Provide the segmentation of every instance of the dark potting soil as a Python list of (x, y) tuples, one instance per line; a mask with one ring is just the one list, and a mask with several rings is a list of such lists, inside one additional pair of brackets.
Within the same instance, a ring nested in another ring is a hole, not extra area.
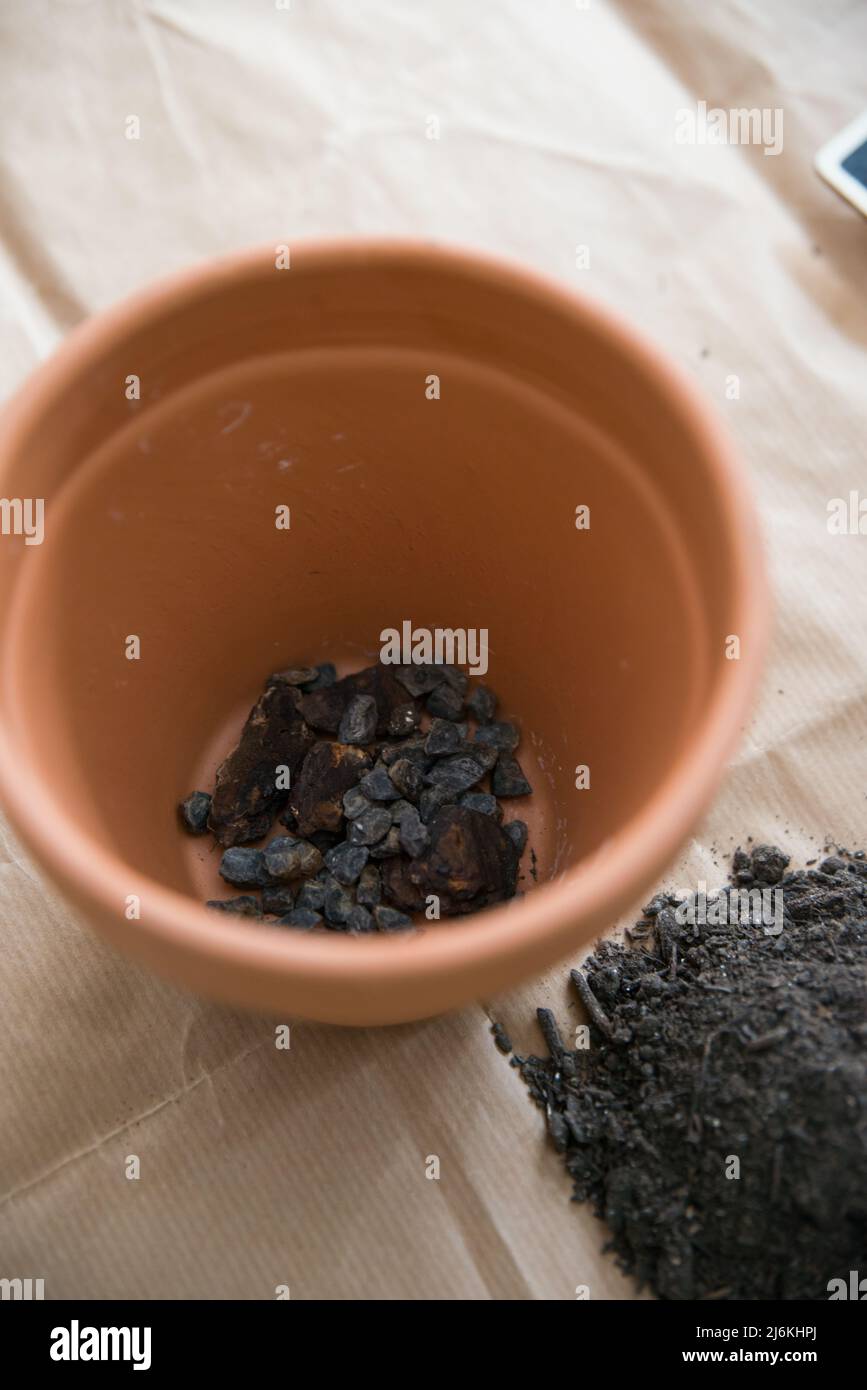
[[(620, 1266), (663, 1299), (828, 1299), (830, 1280), (867, 1270), (867, 863), (863, 855), (833, 854), (815, 870), (787, 872), (788, 857), (770, 846), (735, 854), (732, 884), (686, 922), (677, 897), (656, 897), (624, 944), (603, 942), (572, 980), (589, 1016), (589, 1047), (567, 1048), (548, 1009), (537, 1012), (549, 1056), (512, 1059), (546, 1115), (548, 1131), (574, 1183), (574, 1200), (590, 1202), (607, 1225)], [(749, 908), (732, 897), (734, 890), (754, 890), (751, 922)], [(762, 915), (756, 890), (766, 893)]]
[[(192, 835), (211, 833), (223, 851), (219, 871), (227, 883), (244, 890), (239, 896), (207, 903), (214, 910), (255, 918), (270, 917), (291, 928), (350, 932), (395, 931), (412, 927), (414, 912), (432, 918), (469, 913), (516, 896), (520, 856), (527, 842), (527, 824), (517, 819), (504, 824), (500, 798), (527, 796), (532, 790), (514, 754), (521, 737), (515, 724), (494, 720), (498, 702), (495, 694), (452, 665), (372, 666), (339, 680), (331, 663), (312, 668), (292, 668), (270, 675), (235, 748), (218, 768), (213, 794), (195, 790), (178, 807), (181, 826)], [(258, 849), (250, 845), (269, 836), (277, 816), (287, 832)]]

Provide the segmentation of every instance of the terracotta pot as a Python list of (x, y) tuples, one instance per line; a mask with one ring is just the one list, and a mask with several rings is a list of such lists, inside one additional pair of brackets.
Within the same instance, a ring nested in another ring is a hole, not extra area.
[[(0, 494), (46, 501), (43, 544), (0, 536), (3, 607), (0, 790), (13, 824), (37, 859), (108, 940), (175, 981), (238, 1003), (340, 1023), (388, 1023), (426, 1016), (501, 989), (573, 952), (635, 902), (665, 867), (706, 804), (747, 714), (765, 639), (767, 596), (753, 509), (726, 436), (687, 381), (613, 315), (521, 269), (427, 245), (362, 241), (293, 247), (291, 269), (277, 268), (273, 249), (234, 256), (166, 280), (80, 328), (5, 409), (0, 432)], [(402, 624), (488, 630), (491, 685), (525, 730), (521, 756), (536, 792), (514, 810), (529, 821), (539, 880), (521, 901), (403, 938), (307, 934), (215, 916), (200, 903), (220, 890), (211, 841), (189, 840), (176, 826), (176, 800), (209, 779), (270, 669), (331, 658), (355, 667), (377, 658), (381, 630)], [(289, 506), (290, 529), (275, 526), (277, 507)], [(589, 768), (590, 788), (576, 789), (576, 767)]]

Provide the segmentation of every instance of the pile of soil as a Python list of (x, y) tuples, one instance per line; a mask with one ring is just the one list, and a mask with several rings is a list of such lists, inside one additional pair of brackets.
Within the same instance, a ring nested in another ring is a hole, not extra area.
[[(813, 870), (787, 872), (788, 858), (776, 848), (763, 846), (735, 854), (733, 880), (702, 912), (689, 914), (672, 895), (655, 898), (625, 943), (603, 942), (572, 980), (589, 1013), (589, 1047), (566, 1048), (548, 1010), (537, 1011), (550, 1056), (512, 1059), (547, 1117), (548, 1131), (574, 1182), (574, 1201), (589, 1201), (606, 1224), (621, 1267), (664, 1299), (828, 1299), (828, 1281), (867, 1269), (867, 864), (863, 854), (835, 853)], [(741, 888), (780, 891), (781, 927), (739, 920), (732, 893)]]

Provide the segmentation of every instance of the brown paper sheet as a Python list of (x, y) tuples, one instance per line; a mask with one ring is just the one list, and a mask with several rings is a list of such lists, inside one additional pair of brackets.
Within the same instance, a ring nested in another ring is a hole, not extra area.
[[(153, 277), (215, 252), (310, 234), (397, 233), (465, 243), (512, 255), (619, 308), (684, 364), (727, 419), (747, 461), (765, 522), (778, 622), (762, 700), (713, 809), (665, 880), (680, 887), (721, 881), (731, 848), (749, 833), (811, 858), (825, 837), (864, 845), (867, 537), (829, 535), (826, 504), (864, 483), (867, 226), (812, 174), (814, 150), (863, 107), (867, 9), (844, 0), (746, 0), (496, 3), (293, 0), (290, 10), (209, 0), (10, 0), (0, 13), (0, 389), (6, 395), (74, 323)], [(114, 956), (82, 927), (4, 830), (0, 844), (0, 1014), (3, 1032), (0, 1107), (0, 1276), (44, 1278), (46, 1298), (272, 1298), (281, 1284), (299, 1299), (570, 1299), (586, 1283), (593, 1298), (636, 1296), (605, 1255), (600, 1224), (568, 1202), (569, 1183), (518, 1080), (489, 1038), (489, 1016), (500, 1018), (522, 1047), (540, 1046), (531, 1011), (543, 1002), (571, 1020), (563, 967), (499, 1000), (422, 1025), (367, 1032), (247, 1016), (179, 993)], [(784, 151), (676, 146), (676, 112), (702, 99), (710, 106), (784, 109)], [(275, 1049), (275, 1025), (292, 1023), (291, 1049)], [(127, 115), (141, 118), (141, 140), (124, 138)], [(430, 115), (441, 119), (439, 142), (424, 136)], [(129, 1155), (140, 1157), (140, 1179), (125, 1177)], [(589, 247), (589, 267), (576, 268), (576, 245)], [(430, 1155), (439, 1158), (439, 1180), (425, 1177)]]

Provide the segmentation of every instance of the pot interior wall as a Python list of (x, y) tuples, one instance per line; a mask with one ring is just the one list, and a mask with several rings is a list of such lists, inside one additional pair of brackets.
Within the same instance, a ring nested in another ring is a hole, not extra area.
[[(497, 320), (486, 293), (429, 283), (430, 314), (399, 318), (400, 284), (370, 278), (359, 301), (307, 297), (279, 335), (272, 308), (231, 325), (231, 295), (219, 317), (209, 305), (116, 350), (82, 387), (96, 413), (105, 404), (102, 439), (71, 402), (69, 430), (36, 431), (29, 461), (46, 494), (46, 542), (17, 556), (13, 610), (16, 659), (5, 673), (5, 701), (31, 757), (67, 807), (134, 868), (200, 897), (201, 875), (174, 817), (174, 805), (213, 765), (270, 669), (331, 658), (358, 666), (377, 658), (380, 632), (410, 619), (415, 627), (487, 630), (491, 666), (485, 678), (523, 728), (528, 770), (540, 794), (533, 827), (542, 878), (567, 868), (615, 832), (660, 783), (694, 725), (722, 647), (725, 556), (709, 559), (710, 526), (681, 426), (629, 363), (589, 341), (564, 363), (563, 324), (536, 322), (536, 308)], [(116, 395), (143, 360), (142, 401), (117, 409)], [(574, 788), (579, 763), (590, 767), (590, 790)], [(590, 507), (590, 530), (575, 529), (577, 506)], [(38, 706), (38, 737), (19, 717)], [(126, 658), (130, 636), (140, 638), (140, 659)], [(439, 377), (439, 400), (425, 394), (431, 373)], [(274, 524), (280, 507), (291, 509), (288, 530)]]

